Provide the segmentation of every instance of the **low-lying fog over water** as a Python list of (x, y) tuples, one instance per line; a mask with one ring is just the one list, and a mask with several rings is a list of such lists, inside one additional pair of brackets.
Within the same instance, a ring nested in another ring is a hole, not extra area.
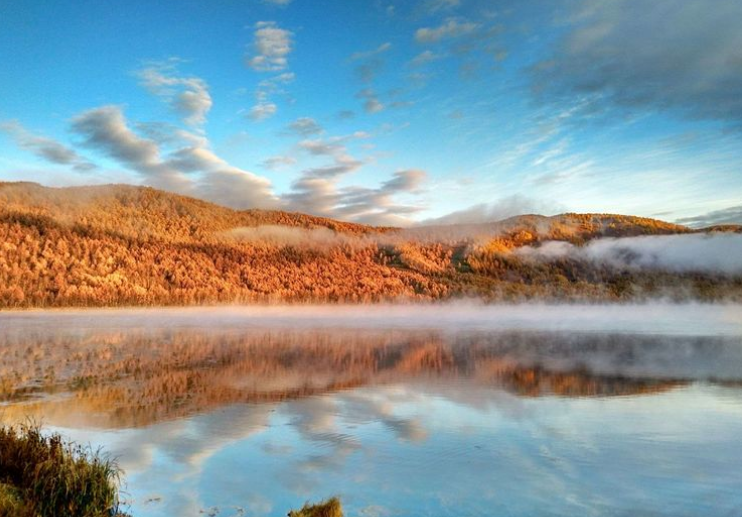
[(289, 307), (0, 312), (0, 419), (7, 423), (33, 418), (77, 441), (103, 447), (118, 458), (126, 477), (125, 496), (133, 516), (282, 515), (305, 502), (339, 494), (348, 516), (576, 516), (742, 516), (742, 305), (545, 306), (541, 305), (499, 306), (460, 304), (423, 306)]

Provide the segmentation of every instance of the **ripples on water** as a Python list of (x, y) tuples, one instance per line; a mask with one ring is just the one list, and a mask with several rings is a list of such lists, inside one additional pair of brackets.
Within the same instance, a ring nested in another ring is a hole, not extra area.
[(0, 391), (2, 420), (9, 422), (31, 417), (79, 441), (102, 445), (118, 457), (126, 472), (128, 497), (133, 515), (199, 515), (202, 510), (220, 515), (281, 515), (307, 500), (340, 494), (348, 515), (516, 515), (649, 515), (656, 516), (742, 515), (742, 333), (739, 307), (664, 308), (637, 309), (578, 308), (418, 309), (418, 317), (408, 309), (334, 314), (303, 309), (290, 314), (275, 309), (246, 313), (239, 310), (17, 313), (0, 315)]

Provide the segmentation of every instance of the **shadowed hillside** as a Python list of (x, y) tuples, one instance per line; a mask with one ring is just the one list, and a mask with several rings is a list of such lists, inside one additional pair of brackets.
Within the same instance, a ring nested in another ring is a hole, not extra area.
[(363, 302), (389, 300), (435, 300), (462, 297), (480, 297), (486, 300), (521, 300), (534, 298), (558, 300), (620, 300), (659, 296), (705, 299), (741, 299), (742, 278), (710, 272), (633, 269), (569, 256), (547, 261), (526, 260), (516, 251), (560, 240), (578, 247), (599, 238), (689, 234), (694, 230), (652, 219), (607, 214), (567, 214), (550, 217), (527, 215), (487, 224), (423, 227), (409, 229), (377, 228), (294, 213), (258, 210), (236, 211), (205, 202), (148, 188), (122, 185), (54, 189), (31, 183), (0, 183), (0, 307), (96, 306), (266, 302)]

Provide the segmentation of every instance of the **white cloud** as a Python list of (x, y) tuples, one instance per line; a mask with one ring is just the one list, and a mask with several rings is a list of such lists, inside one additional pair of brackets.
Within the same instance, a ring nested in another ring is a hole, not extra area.
[(291, 206), (305, 212), (326, 217), (384, 226), (407, 226), (412, 222), (409, 216), (422, 210), (420, 206), (402, 205), (395, 202), (394, 197), (399, 194), (417, 194), (428, 175), (422, 170), (405, 170), (396, 172), (391, 178), (375, 188), (355, 186), (339, 187), (336, 182), (341, 176), (360, 166), (360, 162), (355, 162), (356, 166), (343, 170), (341, 165), (333, 174), (325, 174), (315, 169), (306, 170), (299, 179), (292, 184), (292, 192), (283, 198)]
[(327, 141), (319, 139), (312, 140), (304, 140), (299, 143), (299, 147), (316, 156), (324, 155), (331, 156), (339, 156), (345, 154), (346, 149), (343, 145), (336, 142)]
[(299, 148), (316, 157), (327, 157), (331, 159), (330, 163), (303, 170), (300, 176), (292, 183), (290, 192), (282, 196), (282, 203), (290, 209), (327, 217), (371, 224), (402, 226), (411, 224), (410, 215), (421, 211), (422, 207), (398, 204), (394, 198), (400, 194), (419, 194), (421, 186), (427, 177), (425, 171), (415, 170), (405, 170), (396, 172), (392, 177), (377, 187), (341, 186), (341, 180), (364, 166), (366, 162), (351, 156), (343, 142), (350, 139), (369, 138), (368, 133), (356, 132), (351, 135), (324, 139), (309, 139), (299, 142)]
[(249, 118), (255, 121), (261, 121), (271, 117), (277, 113), (278, 107), (275, 103), (271, 102), (260, 102), (251, 108), (248, 114)]
[(142, 85), (153, 94), (163, 98), (175, 112), (181, 115), (187, 124), (196, 126), (206, 123), (206, 117), (213, 104), (206, 82), (196, 77), (177, 77), (176, 60), (164, 63), (154, 64), (138, 72)]
[(273, 96), (286, 93), (284, 87), (295, 80), (295, 73), (286, 71), (272, 77), (263, 80), (258, 83), (258, 87), (255, 93), (256, 103), (250, 110), (246, 116), (255, 121), (261, 121), (271, 117), (277, 113), (278, 109), (278, 105), (271, 100)]
[(171, 190), (180, 191), (187, 188), (189, 182), (185, 176), (179, 171), (170, 167), (161, 160), (158, 146), (154, 141), (142, 138), (135, 134), (128, 126), (120, 107), (109, 105), (84, 112), (73, 120), (72, 129), (85, 138), (85, 145), (91, 148), (99, 150), (120, 163), (144, 176), (152, 185)]
[(419, 43), (427, 44), (432, 43), (436, 43), (446, 39), (450, 39), (473, 33), (479, 28), (478, 24), (453, 18), (449, 18), (441, 26), (430, 28), (419, 28), (415, 33), (415, 40)]
[(203, 178), (197, 187), (200, 195), (221, 205), (237, 209), (260, 208), (278, 208), (278, 200), (272, 193), (270, 181), (254, 174), (234, 167), (230, 167), (223, 169), (210, 171)]
[(210, 149), (208, 140), (204, 137), (183, 132), (175, 141), (187, 143), (163, 158), (157, 142), (139, 136), (129, 127), (120, 108), (116, 106), (104, 106), (83, 113), (73, 120), (73, 130), (85, 138), (85, 145), (98, 150), (141, 175), (145, 184), (184, 194), (197, 196), (236, 209), (276, 207), (278, 200), (272, 192), (270, 183), (267, 179), (233, 166), (218, 156)]
[(269, 71), (281, 71), (286, 69), (288, 65), (287, 58), (291, 51), (293, 43), (292, 38), (293, 34), (287, 30), (279, 28), (275, 22), (271, 21), (262, 21), (255, 24), (254, 40), (251, 53), (246, 58), (246, 63), (252, 68), (258, 71), (264, 72)]
[(289, 124), (288, 131), (305, 137), (320, 134), (325, 130), (312, 118), (306, 117), (302, 117)]
[(17, 121), (7, 121), (0, 124), (0, 131), (4, 132), (11, 136), (18, 146), (49, 162), (60, 165), (67, 165), (80, 172), (87, 172), (97, 167), (94, 164), (79, 155), (76, 151), (53, 139), (31, 133)]
[(427, 64), (445, 57), (445, 54), (436, 53), (429, 50), (425, 50), (419, 54), (414, 58), (410, 62), (410, 66), (417, 67)]

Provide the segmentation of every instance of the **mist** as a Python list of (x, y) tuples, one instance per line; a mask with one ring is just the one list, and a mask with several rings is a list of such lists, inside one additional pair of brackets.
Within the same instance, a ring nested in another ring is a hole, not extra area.
[(280, 246), (290, 246), (314, 249), (323, 249), (334, 246), (345, 245), (358, 245), (371, 242), (369, 239), (336, 232), (328, 228), (303, 228), (274, 225), (263, 225), (259, 226), (235, 228), (225, 233), (227, 236), (243, 242), (256, 243), (263, 243)]
[(0, 312), (0, 325), (6, 337), (31, 331), (57, 333), (110, 328), (129, 329), (267, 329), (430, 329), (450, 332), (471, 331), (499, 331), (520, 330), (700, 336), (742, 336), (742, 304), (658, 303), (611, 305), (565, 304), (542, 304), (486, 305), (472, 300), (435, 304), (317, 305), (226, 306), (214, 307), (116, 309), (73, 309)]
[(602, 263), (621, 268), (641, 268), (660, 269), (681, 272), (723, 273), (729, 275), (742, 274), (742, 234), (713, 234), (690, 234), (596, 239), (581, 247), (559, 241), (548, 241), (537, 247), (527, 246), (517, 249), (514, 254), (521, 257), (547, 261), (568, 258)]

